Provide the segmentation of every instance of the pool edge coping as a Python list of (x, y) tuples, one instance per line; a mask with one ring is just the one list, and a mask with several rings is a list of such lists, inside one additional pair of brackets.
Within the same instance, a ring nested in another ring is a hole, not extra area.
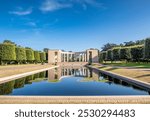
[(140, 96), (0, 96), (0, 104), (150, 104), (150, 96), (142, 96), (138, 95)]
[(32, 71), (23, 73), (10, 76), (0, 78), (0, 84), (8, 82), (13, 80), (27, 76), (38, 73), (51, 69), (60, 67), (59, 66), (58, 64), (58, 66), (54, 66), (42, 69)]
[(140, 80), (126, 76), (119, 74), (104, 70), (102, 70), (96, 67), (87, 65), (86, 66), (90, 68), (95, 69), (103, 73), (113, 77), (115, 78), (119, 78), (120, 80), (124, 80), (130, 83), (134, 84), (139, 85), (146, 88), (150, 91), (150, 84), (146, 82), (144, 82)]

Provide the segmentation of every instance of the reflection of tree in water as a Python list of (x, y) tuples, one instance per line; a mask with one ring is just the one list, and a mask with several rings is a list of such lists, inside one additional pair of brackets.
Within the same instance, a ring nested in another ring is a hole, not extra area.
[(48, 78), (48, 71), (45, 71), (45, 78)]
[(44, 72), (40, 72), (39, 74), (39, 78), (46, 78), (46, 71)]
[(25, 83), (25, 78), (26, 77), (15, 80), (15, 84), (14, 87), (15, 89), (18, 88), (24, 87)]
[(41, 72), (36, 74), (34, 74), (34, 80), (33, 78), (32, 82), (39, 82), (45, 80), (46, 80), (46, 70), (45, 72)]
[(0, 84), (0, 95), (3, 95), (12, 93), (12, 91), (14, 88), (15, 81), (11, 81), (9, 82), (5, 82), (7, 83)]
[(36, 74), (34, 74), (34, 80), (38, 78), (39, 78), (40, 74), (38, 73)]
[(142, 88), (135, 85), (132, 85), (132, 88), (139, 90), (145, 90), (143, 89)]
[(48, 80), (48, 82), (55, 83), (60, 82), (62, 80), (55, 79), (53, 80)]
[(25, 79), (25, 84), (32, 84), (32, 81), (34, 77), (34, 75), (29, 75), (31, 76), (27, 76)]

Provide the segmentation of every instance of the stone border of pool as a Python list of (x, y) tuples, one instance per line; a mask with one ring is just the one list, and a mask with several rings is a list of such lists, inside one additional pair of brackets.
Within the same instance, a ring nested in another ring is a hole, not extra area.
[[(0, 104), (150, 104), (150, 96), (0, 96)], [(37, 73), (50, 69), (60, 67), (58, 66), (53, 66), (55, 67), (51, 67), (43, 69), (42, 69), (35, 71), (25, 73), (16, 75), (3, 78), (0, 78), (0, 83), (2, 83), (10, 81), (14, 79), (20, 78), (26, 76), (36, 73)], [(121, 77), (129, 79), (129, 77), (127, 77), (117, 74), (119, 75), (111, 73), (114, 76), (121, 76)], [(94, 68), (98, 70), (100, 69)], [(107, 74), (109, 73), (110, 74), (108, 71)], [(100, 71), (102, 71), (101, 69)], [(131, 77), (130, 79), (132, 79)], [(137, 83), (137, 80), (136, 81)]]
[(60, 67), (58, 66), (52, 66), (54, 67), (50, 67), (38, 70), (28, 72), (20, 74), (18, 74), (6, 77), (0, 78), (0, 84), (11, 81), (12, 80), (13, 80), (27, 76), (37, 73), (51, 69)]
[(141, 81), (140, 80), (125, 76), (115, 73), (102, 70), (96, 67), (91, 66), (87, 65), (86, 66), (88, 67), (99, 71), (105, 74), (114, 78), (115, 78), (126, 81), (127, 82), (131, 84), (133, 84), (139, 87), (143, 87), (144, 88), (148, 91), (150, 91), (150, 83), (148, 83)]
[(150, 104), (150, 96), (0, 96), (0, 104)]

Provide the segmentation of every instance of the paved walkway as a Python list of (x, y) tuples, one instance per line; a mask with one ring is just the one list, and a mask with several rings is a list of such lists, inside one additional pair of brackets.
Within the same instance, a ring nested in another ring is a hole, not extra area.
[(0, 96), (0, 104), (150, 104), (150, 96)]

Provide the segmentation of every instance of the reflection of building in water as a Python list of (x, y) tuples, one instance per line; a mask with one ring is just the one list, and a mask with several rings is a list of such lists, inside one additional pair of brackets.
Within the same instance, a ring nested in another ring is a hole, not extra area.
[(85, 77), (93, 78), (94, 80), (98, 80), (99, 78), (99, 74), (95, 71), (93, 71), (84, 67), (79, 67), (81, 68), (77, 67), (72, 67), (74, 68), (70, 67), (63, 67), (61, 68), (57, 68), (48, 70), (48, 78), (49, 82), (51, 80), (58, 80), (62, 78), (62, 77), (69, 76)]
[(93, 81), (94, 80), (99, 80), (99, 71), (98, 71), (94, 69), (92, 70), (91, 71)]
[(74, 52), (70, 51), (66, 52), (68, 51), (58, 50), (49, 50), (48, 53), (48, 63), (57, 64), (57, 63), (68, 62), (98, 62), (99, 60), (99, 50), (97, 49), (91, 49), (93, 48), (89, 49), (85, 51), (79, 52)]
[(92, 78), (92, 80), (99, 80), (99, 72), (96, 70), (92, 69), (88, 69), (87, 74), (87, 76), (85, 77)]
[(61, 78), (61, 73), (59, 68), (54, 68), (56, 69), (52, 69), (48, 70), (48, 78), (49, 82), (51, 80), (58, 80), (59, 78), (60, 76)]
[(80, 67), (75, 68), (74, 66), (74, 68), (70, 67), (63, 67), (65, 68), (61, 67), (63, 68), (57, 68), (48, 70), (48, 80), (58, 80), (62, 78), (63, 77), (67, 76), (71, 76), (86, 77), (87, 76), (87, 72), (88, 70), (87, 69), (83, 67), (79, 68)]

